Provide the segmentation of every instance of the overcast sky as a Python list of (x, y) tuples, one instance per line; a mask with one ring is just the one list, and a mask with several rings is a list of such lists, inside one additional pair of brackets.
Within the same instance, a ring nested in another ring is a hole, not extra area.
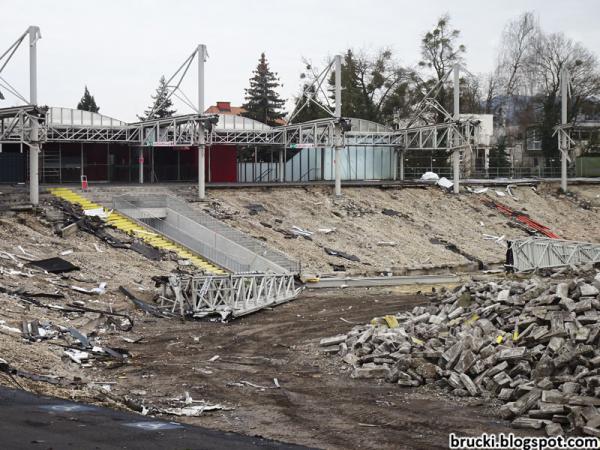
[[(503, 0), (499, 1), (441, 0), (401, 1), (319, 0), (287, 1), (216, 0), (138, 1), (116, 0), (88, 1), (79, 0), (23, 1), (0, 0), (0, 55), (30, 25), (39, 25), (43, 36), (38, 46), (39, 64), (39, 103), (55, 106), (75, 107), (87, 84), (104, 114), (132, 122), (148, 105), (161, 75), (170, 76), (200, 42), (207, 45), (209, 57), (206, 67), (206, 106), (221, 100), (237, 105), (242, 103), (248, 80), (263, 50), (284, 85), (280, 94), (289, 99), (298, 91), (303, 56), (310, 59), (320, 67), (328, 57), (347, 48), (374, 50), (389, 46), (402, 64), (413, 65), (418, 61), (420, 40), (424, 32), (432, 27), (441, 14), (449, 12), (454, 27), (461, 30), (461, 40), (467, 47), (467, 66), (472, 73), (488, 72), (492, 68), (501, 32), (507, 21), (526, 10), (535, 10), (545, 31), (562, 31), (600, 55), (600, 0)], [(23, 47), (1, 75), (28, 98), (27, 47)], [(194, 100), (197, 96), (193, 76), (184, 86), (185, 93)], [(0, 108), (18, 103), (8, 95), (6, 101), (0, 101)], [(190, 112), (185, 106), (178, 104), (179, 113)]]

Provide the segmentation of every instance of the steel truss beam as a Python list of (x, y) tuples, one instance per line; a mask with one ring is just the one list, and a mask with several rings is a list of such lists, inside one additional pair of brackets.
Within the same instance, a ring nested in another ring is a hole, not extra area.
[[(134, 123), (122, 126), (84, 126), (48, 124), (45, 119), (45, 110), (32, 106), (25, 106), (20, 108), (8, 108), (0, 111), (0, 142), (21, 142), (28, 143), (32, 120), (37, 117), (40, 122), (40, 142), (50, 141), (63, 142), (122, 143), (140, 146), (162, 146), (181, 147), (198, 145), (202, 128), (206, 129), (205, 138), (208, 145), (265, 145), (295, 148), (332, 147), (336, 144), (336, 128), (338, 121), (332, 118), (259, 130), (218, 129), (209, 125), (215, 123), (215, 116), (192, 114)], [(342, 134), (342, 146), (351, 145), (373, 147), (388, 146), (411, 150), (428, 150), (464, 148), (475, 143), (477, 135), (478, 125), (472, 121), (451, 121), (446, 123), (415, 127), (391, 131), (371, 132), (348, 131)]]
[(552, 268), (600, 262), (600, 244), (545, 238), (529, 238), (521, 240), (512, 241), (510, 248), (512, 252), (512, 262), (507, 260), (507, 265), (517, 272), (531, 271), (537, 269)]
[(169, 286), (175, 298), (173, 306), (174, 311), (178, 310), (182, 315), (190, 315), (194, 317), (203, 317), (214, 314), (220, 314), (223, 318), (243, 316), (267, 307), (273, 306), (295, 299), (299, 294), (302, 288), (296, 288), (294, 276), (290, 274), (278, 274), (262, 273), (260, 274), (236, 274), (221, 276), (200, 276), (184, 277), (170, 276), (169, 281)]
[[(0, 143), (6, 143), (17, 142), (29, 145), (31, 138), (31, 132), (34, 122), (38, 121), (45, 116), (45, 110), (32, 105), (26, 106), (0, 109)], [(43, 126), (39, 128), (39, 141), (46, 141), (46, 131)]]

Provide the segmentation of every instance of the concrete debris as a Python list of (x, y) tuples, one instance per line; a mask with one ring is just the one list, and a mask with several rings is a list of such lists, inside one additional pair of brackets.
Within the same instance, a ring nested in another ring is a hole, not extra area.
[(448, 189), (452, 188), (454, 185), (454, 183), (446, 178), (444, 177), (443, 177), (439, 179), (436, 184), (443, 188)]
[(498, 413), (516, 428), (543, 430), (551, 437), (571, 432), (595, 435), (600, 427), (600, 274), (589, 266), (578, 272), (561, 270), (559, 278), (554, 276), (559, 269), (547, 272), (548, 278), (534, 277), (522, 280), (476, 281), (437, 294), (437, 299), (427, 306), (418, 306), (409, 311), (373, 319), (369, 324), (355, 326), (348, 333), (322, 339), (320, 345), (324, 354), (338, 354), (351, 369), (351, 377), (359, 379), (382, 379), (403, 386), (433, 384), (458, 396), (495, 398), (503, 403)]
[(292, 227), (290, 231), (291, 233), (296, 235), (305, 237), (309, 237), (313, 235), (313, 232), (301, 228), (297, 226), (292, 226)]
[(263, 205), (259, 204), (249, 204), (245, 206), (249, 211), (249, 214), (252, 215), (257, 215), (258, 213), (266, 211), (266, 209)]
[(344, 252), (332, 249), (325, 247), (324, 250), (328, 255), (340, 257), (348, 260), (356, 262), (360, 262), (360, 260), (356, 255), (352, 255)]
[(377, 244), (379, 246), (389, 247), (393, 247), (397, 246), (397, 243), (394, 241), (378, 241)]

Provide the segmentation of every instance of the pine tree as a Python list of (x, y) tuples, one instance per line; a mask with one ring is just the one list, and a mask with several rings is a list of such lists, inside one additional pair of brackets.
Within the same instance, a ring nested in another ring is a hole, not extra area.
[(503, 136), (498, 139), (497, 145), (490, 149), (489, 158), (489, 164), (490, 168), (495, 168), (502, 169), (510, 167), (511, 165), (507, 151), (506, 138), (507, 137)]
[(88, 111), (96, 113), (99, 112), (99, 108), (96, 103), (94, 96), (90, 95), (88, 88), (85, 85), (84, 93), (82, 97), (77, 106), (78, 110)]
[(251, 86), (245, 90), (245, 102), (243, 106), (246, 111), (243, 116), (245, 116), (264, 123), (271, 126), (280, 124), (277, 121), (283, 118), (285, 114), (282, 110), (286, 100), (281, 99), (276, 89), (281, 86), (277, 74), (271, 71), (264, 52), (262, 52), (258, 65), (249, 81)]
[(156, 91), (155, 95), (151, 96), (153, 103), (147, 110), (145, 110), (143, 115), (137, 117), (142, 121), (146, 120), (161, 119), (171, 117), (176, 113), (176, 109), (172, 109), (173, 104), (170, 98), (168, 98), (168, 89), (165, 78), (163, 75), (159, 81), (159, 85)]

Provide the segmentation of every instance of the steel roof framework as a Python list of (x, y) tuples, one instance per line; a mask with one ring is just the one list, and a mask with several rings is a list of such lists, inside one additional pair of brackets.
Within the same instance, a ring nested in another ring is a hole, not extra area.
[[(335, 143), (336, 119), (324, 119), (317, 121), (275, 127), (268, 129), (224, 129), (206, 126), (215, 116), (192, 114), (177, 116), (171, 118), (134, 123), (121, 126), (53, 124), (45, 122), (45, 109), (30, 105), (21, 107), (0, 109), (0, 143), (20, 143), (29, 144), (33, 119), (39, 121), (40, 142), (117, 143), (123, 143), (135, 146), (164, 146), (181, 147), (198, 145), (200, 132), (203, 127), (207, 145), (268, 145), (289, 148), (333, 147)], [(420, 126), (400, 130), (382, 131), (348, 131), (342, 134), (343, 145), (357, 145), (369, 147), (396, 147), (408, 150), (434, 150), (443, 149), (450, 150), (476, 144), (478, 125), (475, 121), (453, 121), (448, 123)]]

